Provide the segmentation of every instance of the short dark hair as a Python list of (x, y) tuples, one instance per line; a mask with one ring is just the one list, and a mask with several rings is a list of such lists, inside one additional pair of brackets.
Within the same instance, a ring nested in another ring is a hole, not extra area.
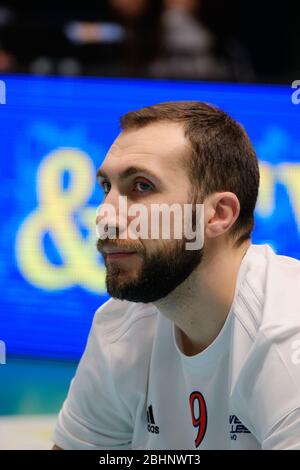
[(258, 195), (259, 179), (259, 173), (258, 160), (252, 144), (243, 126), (219, 108), (207, 103), (195, 101), (178, 101), (174, 102), (164, 102), (125, 113), (120, 119), (121, 129), (125, 131), (144, 127), (152, 123), (162, 121), (183, 123), (185, 136), (190, 143), (191, 149), (185, 163), (192, 185), (192, 193), (200, 196), (201, 200), (212, 193), (222, 191), (229, 191), (235, 193), (240, 203), (240, 215), (230, 230), (231, 235), (236, 239), (235, 243), (238, 247), (243, 241), (250, 238), (254, 225), (254, 211)]

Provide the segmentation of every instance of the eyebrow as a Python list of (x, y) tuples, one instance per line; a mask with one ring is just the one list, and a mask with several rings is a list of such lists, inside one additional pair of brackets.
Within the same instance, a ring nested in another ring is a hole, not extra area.
[[(145, 168), (133, 166), (131, 166), (119, 174), (119, 179), (122, 180), (126, 179), (138, 173), (145, 173), (157, 180), (160, 181), (160, 180), (157, 175), (156, 175), (151, 171)], [(99, 168), (96, 174), (97, 179), (109, 179), (106, 173), (100, 168)]]

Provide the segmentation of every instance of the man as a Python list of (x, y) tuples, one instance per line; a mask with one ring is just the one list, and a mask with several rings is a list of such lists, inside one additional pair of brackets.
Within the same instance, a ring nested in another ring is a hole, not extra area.
[(128, 208), (139, 201), (148, 209), (156, 203), (204, 204), (203, 229), (203, 247), (195, 250), (186, 250), (186, 236), (179, 239), (150, 239), (122, 237), (133, 216), (106, 221), (98, 214), (96, 223), (102, 228), (115, 229), (118, 237), (98, 240), (98, 249), (103, 255), (106, 268), (106, 286), (111, 298), (96, 312), (86, 348), (58, 419), (54, 435), (55, 448), (74, 449), (300, 449), (300, 262), (292, 258), (276, 255), (269, 245), (251, 245), (254, 210), (258, 193), (259, 175), (257, 158), (247, 135), (242, 126), (216, 107), (200, 102), (172, 102), (159, 104), (128, 113), (121, 118), (122, 131), (111, 147), (97, 175), (105, 194), (104, 202), (119, 211), (119, 198), (126, 195)]

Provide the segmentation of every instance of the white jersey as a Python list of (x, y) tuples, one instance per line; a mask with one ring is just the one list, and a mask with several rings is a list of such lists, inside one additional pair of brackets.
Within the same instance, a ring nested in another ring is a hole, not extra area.
[(58, 419), (54, 435), (55, 444), (64, 449), (146, 449), (179, 449), (184, 450), (219, 449), (300, 449), (300, 261), (288, 257), (276, 255), (269, 245), (252, 245), (248, 249), (240, 265), (233, 302), (227, 319), (219, 335), (207, 349), (193, 356), (184, 355), (176, 326), (152, 305), (110, 299), (97, 310), (88, 340), (87, 346)]

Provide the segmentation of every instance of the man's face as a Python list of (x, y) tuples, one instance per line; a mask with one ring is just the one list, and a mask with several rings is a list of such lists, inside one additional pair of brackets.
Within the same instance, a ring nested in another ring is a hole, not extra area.
[[(150, 213), (151, 204), (164, 204), (171, 205), (176, 202), (181, 205), (190, 203), (191, 184), (183, 164), (183, 158), (189, 150), (187, 141), (184, 135), (182, 125), (175, 123), (161, 122), (152, 124), (140, 129), (122, 132), (115, 141), (109, 151), (100, 169), (105, 176), (98, 179), (106, 194), (103, 203), (112, 205), (118, 214), (119, 196), (126, 196), (128, 209), (132, 204), (140, 203), (144, 205)], [(127, 216), (125, 223), (115, 227), (117, 235), (115, 239), (98, 240), (97, 247), (103, 256), (106, 268), (106, 288), (110, 296), (115, 298), (144, 303), (153, 302), (166, 296), (187, 278), (201, 262), (202, 250), (186, 250), (186, 239), (184, 234), (180, 240), (173, 237), (169, 239), (143, 239), (119, 238), (120, 233), (130, 224), (132, 218)], [(133, 253), (122, 256), (108, 254), (109, 249), (130, 251)], [(130, 167), (139, 168), (136, 173), (131, 172), (130, 176), (122, 177), (122, 173)], [(101, 222), (97, 216), (97, 224)], [(149, 232), (151, 224), (149, 221)]]

